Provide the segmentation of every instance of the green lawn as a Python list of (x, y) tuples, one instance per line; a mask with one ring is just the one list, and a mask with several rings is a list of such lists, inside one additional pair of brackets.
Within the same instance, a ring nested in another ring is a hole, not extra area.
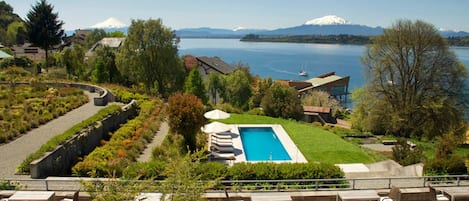
[(280, 124), (287, 132), (309, 162), (319, 162), (336, 164), (343, 163), (369, 163), (374, 162), (372, 158), (359, 147), (342, 139), (338, 136), (330, 132), (314, 126), (310, 124), (276, 118), (261, 116), (242, 114), (231, 114), (230, 119), (220, 120), (220, 122), (231, 124)]

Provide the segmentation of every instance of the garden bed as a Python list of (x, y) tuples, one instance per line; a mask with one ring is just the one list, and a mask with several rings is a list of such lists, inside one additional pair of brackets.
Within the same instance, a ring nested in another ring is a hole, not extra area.
[(48, 122), (88, 102), (89, 98), (83, 92), (83, 90), (71, 87), (59, 88), (52, 88), (41, 84), (37, 84), (33, 86), (25, 85), (19, 85), (12, 88), (10, 85), (0, 85), (0, 143), (4, 143), (9, 141), (30, 130)]

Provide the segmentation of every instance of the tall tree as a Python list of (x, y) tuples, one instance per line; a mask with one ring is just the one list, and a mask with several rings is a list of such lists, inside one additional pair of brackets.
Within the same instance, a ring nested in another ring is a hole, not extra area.
[(185, 87), (184, 85), (185, 93), (191, 93), (195, 95), (202, 100), (203, 103), (207, 103), (208, 100), (203, 80), (199, 72), (198, 68), (193, 68), (190, 72), (185, 82)]
[(71, 78), (74, 78), (83, 77), (84, 73), (84, 65), (83, 61), (84, 61), (85, 52), (82, 46), (78, 45), (73, 46), (75, 47), (65, 47), (60, 54), (60, 64), (66, 68), (67, 75)]
[(172, 92), (183, 88), (185, 74), (183, 65), (178, 56), (178, 52), (177, 45), (179, 41), (174, 32), (169, 28), (165, 27), (162, 23), (161, 19), (155, 20), (151, 19), (146, 21), (140, 20), (133, 20), (129, 28), (127, 37), (122, 47), (119, 48), (116, 59), (117, 65), (120, 72), (128, 77), (131, 81), (136, 82), (143, 83), (148, 93), (154, 89), (160, 94), (166, 97)]
[(242, 70), (237, 70), (227, 76), (226, 79), (226, 97), (229, 103), (235, 106), (244, 109), (242, 110), (248, 109), (248, 102), (252, 92), (251, 85), (249, 78), (248, 73)]
[(211, 73), (210, 75), (209, 73), (206, 83), (206, 87), (210, 97), (209, 97), (211, 102), (214, 104), (217, 104), (218, 102), (218, 98), (220, 97), (224, 97), (224, 88), (222, 75), (217, 73)]
[(52, 47), (61, 43), (62, 36), (64, 35), (64, 30), (62, 29), (63, 21), (59, 20), (58, 13), (54, 13), (53, 10), (54, 7), (45, 0), (41, 0), (28, 12), (27, 17), (26, 23), (28, 30), (29, 42), (33, 43), (33, 45), (40, 47), (44, 49), (46, 54), (46, 68), (48, 65), (48, 55), (49, 51)]
[(465, 81), (468, 76), (466, 68), (457, 58), (454, 52), (450, 50), (446, 40), (441, 36), (433, 25), (420, 21), (399, 20), (390, 29), (385, 29), (383, 34), (374, 38), (374, 43), (368, 46), (362, 61), (366, 65), (368, 81), (364, 89), (367, 94), (367, 99), (360, 99), (357, 103), (358, 108), (367, 108), (364, 114), (356, 114), (364, 120), (374, 120), (379, 117), (378, 125), (369, 124), (375, 132), (386, 133), (406, 137), (411, 136), (432, 138), (455, 130), (462, 131), (464, 126), (464, 117), (467, 110), (468, 96)]
[(8, 4), (4, 1), (0, 1), (0, 43), (7, 44), (8, 44), (7, 39), (7, 30), (10, 24), (16, 22), (23, 22), (23, 21), (18, 15), (13, 12), (13, 8)]
[(103, 64), (102, 69), (105, 72), (100, 72), (106, 74), (105, 79), (100, 81), (102, 82), (113, 83), (117, 83), (124, 84), (125, 82), (118, 70), (116, 64), (116, 50), (108, 46), (104, 46), (100, 47), (97, 47), (94, 54), (90, 57), (87, 60), (88, 67), (94, 71), (98, 70), (95, 68), (97, 64), (98, 60), (102, 60)]

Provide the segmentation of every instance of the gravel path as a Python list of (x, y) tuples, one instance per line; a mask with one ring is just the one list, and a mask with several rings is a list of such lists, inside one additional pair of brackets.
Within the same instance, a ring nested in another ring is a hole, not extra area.
[(93, 98), (98, 96), (98, 94), (85, 91), (85, 94), (88, 95), (90, 101), (80, 107), (69, 112), (64, 115), (28, 132), (20, 137), (6, 144), (0, 145), (0, 178), (15, 178), (24, 177), (26, 176), (15, 175), (16, 168), (27, 156), (36, 151), (53, 136), (63, 133), (72, 126), (97, 113), (101, 109), (106, 106), (95, 106), (93, 102)]
[(147, 146), (143, 152), (139, 157), (137, 160), (139, 162), (146, 162), (150, 161), (153, 149), (161, 144), (168, 133), (169, 129), (168, 123), (165, 121), (164, 120), (161, 124), (159, 129), (155, 136), (153, 138), (151, 143), (147, 145)]

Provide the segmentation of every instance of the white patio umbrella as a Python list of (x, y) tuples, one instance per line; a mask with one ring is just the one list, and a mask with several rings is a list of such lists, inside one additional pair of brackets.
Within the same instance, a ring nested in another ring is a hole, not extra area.
[(209, 123), (202, 127), (202, 131), (206, 133), (216, 133), (225, 132), (231, 130), (231, 127), (225, 124), (218, 122), (214, 121), (216, 122)]
[(226, 119), (230, 117), (230, 114), (225, 112), (221, 110), (215, 109), (216, 110), (212, 110), (205, 113), (204, 116), (205, 117), (208, 119)]

